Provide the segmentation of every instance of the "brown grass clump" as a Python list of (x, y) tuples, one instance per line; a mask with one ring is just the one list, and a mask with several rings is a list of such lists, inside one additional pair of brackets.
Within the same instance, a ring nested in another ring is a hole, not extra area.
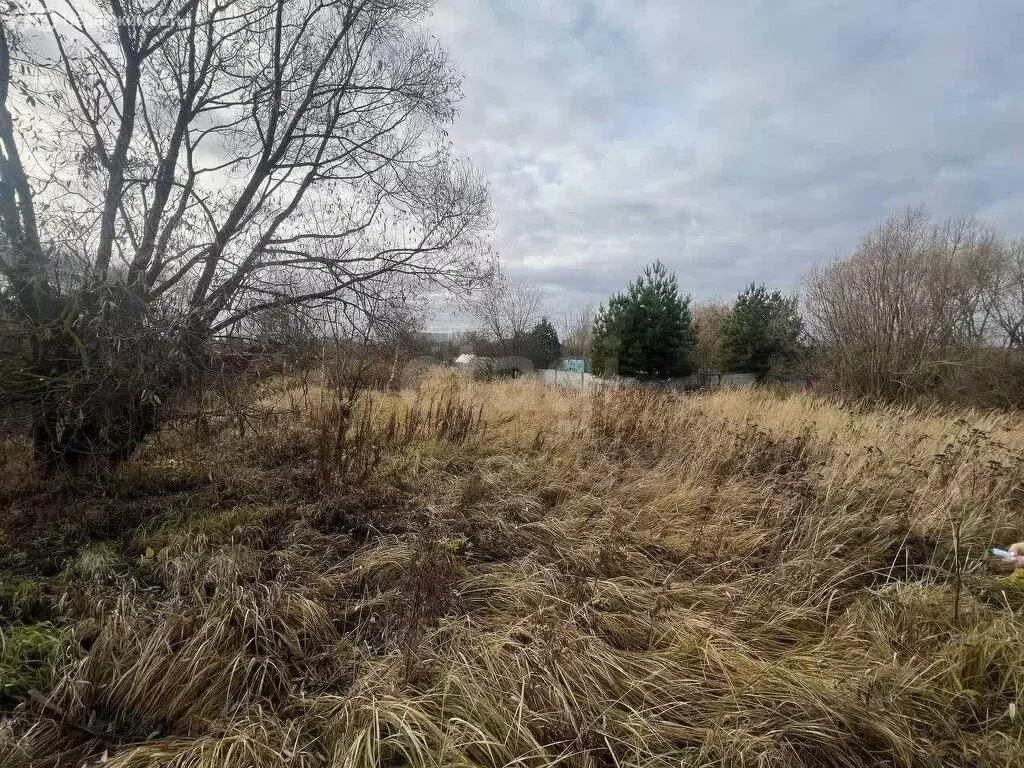
[(165, 432), (136, 460), (104, 483), (55, 491), (30, 484), (4, 498), (0, 538), (0, 696), (8, 713), (0, 726), (0, 766), (106, 766), (121, 768), (206, 768), (426, 766), (843, 766), (1024, 765), (1024, 582), (991, 569), (986, 548), (1024, 537), (1024, 421), (1017, 414), (848, 406), (807, 395), (742, 391), (685, 396), (636, 390), (562, 391), (528, 381), (475, 382), (437, 373), (414, 391), (344, 401), (281, 381), (263, 402), (264, 423), (210, 425), (201, 441), (189, 427)]

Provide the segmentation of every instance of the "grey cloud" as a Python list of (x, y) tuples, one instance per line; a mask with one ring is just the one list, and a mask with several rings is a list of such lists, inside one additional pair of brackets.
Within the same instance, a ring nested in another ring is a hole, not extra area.
[(545, 286), (553, 313), (605, 299), (655, 257), (667, 262), (697, 299), (734, 294), (752, 279), (794, 290), (811, 264), (849, 250), (879, 218), (906, 205), (924, 203), (938, 215), (978, 213), (1011, 236), (1024, 235), (1024, 163), (1019, 128), (1023, 124), (1024, 22), (1016, 0), (816, 3), (799, 0), (718, 2), (662, 0), (440, 0), (431, 24), (465, 74), (465, 104), (452, 133), (456, 148), (469, 156), (489, 177), (498, 218), (496, 246), (513, 275)]

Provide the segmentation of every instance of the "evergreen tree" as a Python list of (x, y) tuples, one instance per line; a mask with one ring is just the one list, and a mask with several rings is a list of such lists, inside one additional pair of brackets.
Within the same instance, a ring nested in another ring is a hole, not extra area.
[(528, 355), (535, 367), (539, 369), (551, 367), (562, 356), (562, 346), (555, 328), (547, 317), (543, 317), (529, 333), (527, 343)]
[(629, 285), (626, 292), (610, 297), (607, 307), (600, 307), (594, 325), (590, 364), (597, 375), (622, 375), (659, 378), (687, 375), (692, 369), (693, 336), (689, 308), (689, 297), (681, 297), (675, 275), (670, 273), (659, 260), (645, 268), (645, 272)]
[(751, 284), (739, 295), (731, 312), (722, 322), (719, 343), (720, 356), (727, 370), (754, 373), (760, 378), (782, 371), (796, 360), (800, 353), (799, 337), (803, 326), (798, 311), (797, 297), (786, 297), (779, 291), (768, 292), (764, 285)]

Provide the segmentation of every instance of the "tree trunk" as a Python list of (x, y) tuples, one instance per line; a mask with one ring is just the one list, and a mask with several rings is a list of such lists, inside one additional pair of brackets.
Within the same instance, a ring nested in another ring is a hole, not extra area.
[(38, 405), (32, 419), (32, 439), (37, 470), (45, 477), (64, 472), (78, 475), (92, 466), (115, 466), (130, 458), (159, 424), (159, 408), (151, 403), (126, 402), (118, 405), (116, 414), (109, 407), (103, 415), (91, 415), (73, 423), (63, 423), (59, 404), (43, 400)]

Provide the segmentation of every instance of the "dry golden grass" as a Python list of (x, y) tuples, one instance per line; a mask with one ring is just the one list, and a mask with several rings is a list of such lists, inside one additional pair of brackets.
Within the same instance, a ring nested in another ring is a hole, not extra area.
[(683, 397), (637, 390), (589, 392), (549, 388), (530, 381), (485, 383), (436, 372), (415, 391), (367, 396), (349, 411), (325, 390), (280, 384), (261, 403), (273, 416), (241, 437), (224, 424), (200, 441), (188, 427), (168, 431), (105, 486), (55, 492), (30, 487), (8, 498), (0, 552), (6, 587), (0, 589), (5, 636), (46, 627), (38, 653), (0, 644), (0, 668), (20, 676), (1, 693), (16, 708), (0, 732), (0, 767), (103, 764), (120, 768), (208, 768), (426, 766), (841, 766), (1024, 765), (1024, 583), (993, 570), (985, 549), (1024, 537), (1024, 420), (1017, 415), (900, 408), (855, 408), (803, 394), (737, 391)]

